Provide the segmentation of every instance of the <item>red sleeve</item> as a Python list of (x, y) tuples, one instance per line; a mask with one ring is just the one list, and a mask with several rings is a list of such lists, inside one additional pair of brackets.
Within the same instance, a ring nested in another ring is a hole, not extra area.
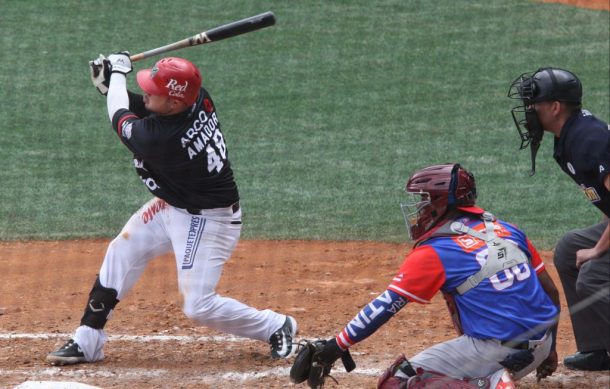
[(388, 288), (389, 289), (412, 301), (424, 304), (429, 303), (432, 298), (440, 289), (445, 281), (445, 272), (441, 261), (438, 255), (432, 247), (428, 246), (420, 246), (408, 254), (398, 273), (394, 278)]
[(537, 274), (538, 274), (545, 270), (545, 266), (540, 255), (535, 247), (528, 238), (527, 240), (528, 250), (530, 251), (531, 257), (531, 262), (532, 266)]

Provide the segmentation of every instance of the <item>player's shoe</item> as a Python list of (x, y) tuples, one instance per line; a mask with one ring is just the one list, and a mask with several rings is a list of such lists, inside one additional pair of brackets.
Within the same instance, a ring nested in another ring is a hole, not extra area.
[(514, 389), (516, 388), (516, 384), (513, 380), (512, 376), (506, 369), (502, 369), (504, 370), (501, 377), (499, 381), (496, 385), (495, 389)]
[(610, 370), (610, 353), (606, 352), (606, 350), (596, 350), (598, 351), (584, 352), (578, 352), (564, 358), (564, 366), (572, 370), (595, 371), (601, 371)]
[(286, 315), (286, 319), (282, 327), (272, 334), (269, 340), (271, 347), (271, 355), (273, 359), (288, 358), (296, 353), (297, 345), (292, 343), (297, 331), (297, 324), (295, 319)]
[(80, 363), (87, 362), (85, 358), (84, 354), (81, 349), (76, 342), (72, 338), (69, 341), (57, 350), (47, 355), (46, 361), (52, 365), (67, 365), (76, 364)]

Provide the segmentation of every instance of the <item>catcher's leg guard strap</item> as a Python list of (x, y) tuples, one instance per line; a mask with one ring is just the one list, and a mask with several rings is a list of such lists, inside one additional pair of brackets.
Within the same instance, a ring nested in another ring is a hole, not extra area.
[(401, 389), (407, 387), (407, 381), (408, 377), (416, 376), (416, 372), (410, 363), (406, 358), (404, 354), (401, 354), (393, 363), (382, 375), (378, 380), (377, 389)]
[(88, 326), (95, 329), (103, 329), (112, 311), (118, 302), (117, 297), (118, 293), (115, 289), (102, 287), (98, 276), (89, 295), (89, 300), (86, 307), (80, 324)]

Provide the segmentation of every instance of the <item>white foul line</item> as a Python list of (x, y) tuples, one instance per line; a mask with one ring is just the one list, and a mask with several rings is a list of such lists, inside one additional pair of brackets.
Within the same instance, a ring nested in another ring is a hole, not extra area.
[[(230, 335), (226, 336), (204, 336), (182, 335), (134, 335), (119, 334), (115, 335), (109, 335), (109, 340), (141, 342), (152, 342), (156, 341), (161, 342), (169, 341), (188, 342), (254, 342), (254, 340)], [(25, 339), (42, 340), (64, 338), (68, 339), (73, 334), (63, 333), (0, 333), (0, 340)]]
[[(165, 369), (119, 368), (113, 367), (112, 369), (98, 368), (93, 364), (91, 369), (73, 369), (69, 370), (56, 367), (43, 368), (33, 371), (31, 367), (10, 370), (0, 369), (0, 376), (15, 376), (22, 375), (30, 377), (61, 377), (82, 378), (83, 376), (105, 378), (136, 379), (147, 377), (152, 378), (167, 375), (169, 370)], [(254, 340), (230, 335), (226, 336), (221, 335), (215, 336), (175, 335), (134, 335), (118, 334), (109, 336), (109, 340), (115, 340), (137, 342), (164, 342), (168, 341), (189, 342), (257, 342)], [(267, 370), (244, 372), (225, 372), (189, 377), (210, 384), (229, 381), (234, 382), (246, 382), (250, 380), (271, 377), (288, 378), (290, 367), (275, 367)], [(0, 333), (0, 340), (25, 339), (41, 340), (50, 339), (68, 339), (72, 334), (64, 333)], [(378, 377), (386, 368), (361, 368), (362, 365), (371, 365), (366, 361), (360, 360), (358, 368), (349, 374), (370, 377)], [(545, 379), (551, 382), (571, 383), (580, 382), (580, 377), (556, 373)], [(338, 364), (333, 370), (337, 375), (348, 375), (342, 366)], [(592, 377), (593, 381), (607, 383), (608, 375), (597, 377)], [(521, 381), (531, 383), (535, 379), (531, 374)], [(361, 353), (351, 353), (357, 355)]]

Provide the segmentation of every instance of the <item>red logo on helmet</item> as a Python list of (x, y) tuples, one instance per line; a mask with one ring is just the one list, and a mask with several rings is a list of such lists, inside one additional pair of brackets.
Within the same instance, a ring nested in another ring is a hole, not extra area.
[(188, 81), (184, 81), (184, 85), (180, 85), (177, 80), (173, 79), (170, 79), (168, 83), (164, 86), (168, 89), (168, 95), (171, 97), (177, 97), (184, 98), (185, 94), (187, 91), (188, 85)]
[(137, 73), (137, 82), (144, 92), (150, 95), (163, 96), (171, 97), (182, 101), (191, 106), (197, 99), (201, 85), (201, 76), (199, 71), (196, 66), (186, 59), (175, 57), (168, 57), (157, 62), (152, 69), (146, 69), (142, 70)]

